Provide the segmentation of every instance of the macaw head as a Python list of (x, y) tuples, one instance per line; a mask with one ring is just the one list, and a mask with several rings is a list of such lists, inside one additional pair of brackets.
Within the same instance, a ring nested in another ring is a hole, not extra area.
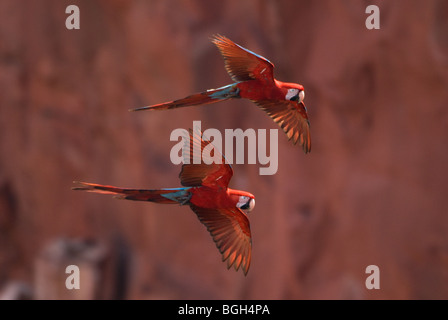
[(237, 204), (235, 205), (239, 208), (246, 211), (246, 212), (250, 212), (255, 206), (255, 200), (254, 196), (250, 196), (242, 195), (240, 197), (239, 195), (239, 200)]
[(305, 95), (304, 89), (302, 85), (296, 84), (291, 83), (291, 84), (288, 83), (286, 88), (287, 90), (285, 95), (285, 99), (288, 100), (292, 101), (296, 101), (299, 103), (303, 102)]

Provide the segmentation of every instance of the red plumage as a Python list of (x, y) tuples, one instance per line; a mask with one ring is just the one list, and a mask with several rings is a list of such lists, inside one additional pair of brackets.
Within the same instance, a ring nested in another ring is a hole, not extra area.
[(304, 87), (299, 84), (282, 82), (273, 78), (274, 65), (267, 59), (237, 44), (224, 36), (218, 35), (211, 40), (218, 48), (225, 61), (225, 68), (235, 83), (216, 89), (211, 89), (201, 93), (194, 94), (183, 99), (168, 102), (134, 109), (131, 111), (148, 110), (161, 110), (198, 105), (209, 104), (233, 98), (243, 98), (251, 100), (263, 110), (278, 124), (288, 137), (295, 144), (299, 141), (305, 153), (310, 152), (311, 148), (310, 126), (306, 108), (303, 102), (304, 96)]
[[(184, 145), (184, 157), (190, 160), (188, 164), (183, 164), (181, 172), (179, 176), (183, 187), (178, 188), (149, 190), (145, 189), (132, 189), (82, 182), (75, 182), (78, 186), (71, 189), (104, 194), (111, 194), (120, 199), (155, 202), (156, 203), (189, 205), (208, 230), (222, 255), (223, 261), (227, 261), (228, 269), (232, 266), (237, 270), (241, 267), (246, 276), (249, 269), (251, 258), (251, 234), (249, 221), (242, 209), (250, 211), (255, 203), (254, 196), (247, 192), (227, 188), (234, 171), (230, 165), (226, 163), (225, 159), (221, 154), (221, 163), (211, 163), (206, 154), (201, 152), (212, 142), (202, 140), (202, 133), (190, 131), (189, 136)], [(194, 161), (194, 148), (199, 148), (200, 161)], [(218, 151), (213, 147), (212, 157)]]

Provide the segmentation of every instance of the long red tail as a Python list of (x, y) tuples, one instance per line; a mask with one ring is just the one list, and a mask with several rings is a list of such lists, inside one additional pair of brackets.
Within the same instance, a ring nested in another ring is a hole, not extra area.
[(78, 185), (77, 187), (73, 187), (72, 190), (77, 190), (98, 193), (115, 195), (115, 198), (140, 201), (146, 201), (165, 204), (174, 204), (178, 203), (183, 204), (187, 203), (190, 197), (190, 193), (187, 188), (159, 189), (153, 190), (120, 188), (112, 186), (89, 183), (75, 181), (74, 183)]
[(149, 106), (142, 107), (134, 109), (130, 109), (130, 111), (153, 110), (160, 110), (173, 109), (175, 108), (192, 106), (209, 104), (225, 100), (232, 98), (239, 98), (239, 90), (236, 83), (229, 85), (216, 89), (211, 89), (204, 92), (194, 94), (182, 99), (177, 100)]

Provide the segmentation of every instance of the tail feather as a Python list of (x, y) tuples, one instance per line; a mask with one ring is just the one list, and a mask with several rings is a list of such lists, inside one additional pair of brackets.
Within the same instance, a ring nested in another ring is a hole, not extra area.
[(78, 186), (71, 189), (75, 190), (105, 194), (115, 195), (115, 198), (139, 201), (146, 201), (165, 204), (174, 204), (178, 203), (183, 204), (187, 203), (191, 196), (187, 188), (161, 189), (152, 190), (142, 189), (130, 189), (98, 184), (74, 181)]
[(236, 83), (229, 85), (216, 89), (211, 89), (204, 92), (194, 94), (182, 99), (177, 100), (154, 105), (131, 109), (128, 111), (156, 110), (163, 110), (192, 106), (209, 104), (225, 100), (232, 98), (239, 98), (239, 90)]

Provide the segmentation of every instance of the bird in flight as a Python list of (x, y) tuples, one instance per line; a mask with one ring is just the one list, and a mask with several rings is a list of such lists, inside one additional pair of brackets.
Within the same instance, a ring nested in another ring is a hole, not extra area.
[(234, 83), (215, 89), (210, 89), (204, 92), (194, 94), (182, 99), (133, 109), (130, 111), (151, 110), (162, 110), (199, 105), (209, 104), (234, 98), (243, 98), (251, 100), (269, 115), (282, 129), (290, 140), (295, 144), (299, 141), (305, 153), (310, 152), (311, 148), (310, 125), (305, 106), (303, 102), (305, 95), (304, 88), (301, 84), (281, 82), (275, 79), (273, 73), (274, 65), (267, 59), (235, 43), (222, 35), (217, 35), (212, 38), (212, 42), (217, 46), (224, 59), (226, 69)]
[[(213, 239), (222, 256), (222, 260), (227, 262), (227, 268), (234, 266), (235, 270), (241, 268), (246, 276), (250, 266), (252, 241), (249, 221), (247, 216), (243, 211), (251, 211), (255, 205), (255, 197), (250, 193), (243, 191), (227, 188), (233, 174), (233, 169), (225, 160), (225, 159), (209, 141), (203, 139), (201, 131), (194, 131), (190, 129), (188, 136), (183, 137), (184, 141), (183, 154), (184, 163), (179, 176), (182, 187), (178, 188), (152, 189), (129, 189), (84, 182), (73, 182), (78, 185), (71, 189), (90, 192), (115, 195), (116, 198), (129, 200), (146, 201), (164, 204), (173, 204), (188, 205), (206, 227)], [(205, 148), (207, 152), (203, 152)]]

